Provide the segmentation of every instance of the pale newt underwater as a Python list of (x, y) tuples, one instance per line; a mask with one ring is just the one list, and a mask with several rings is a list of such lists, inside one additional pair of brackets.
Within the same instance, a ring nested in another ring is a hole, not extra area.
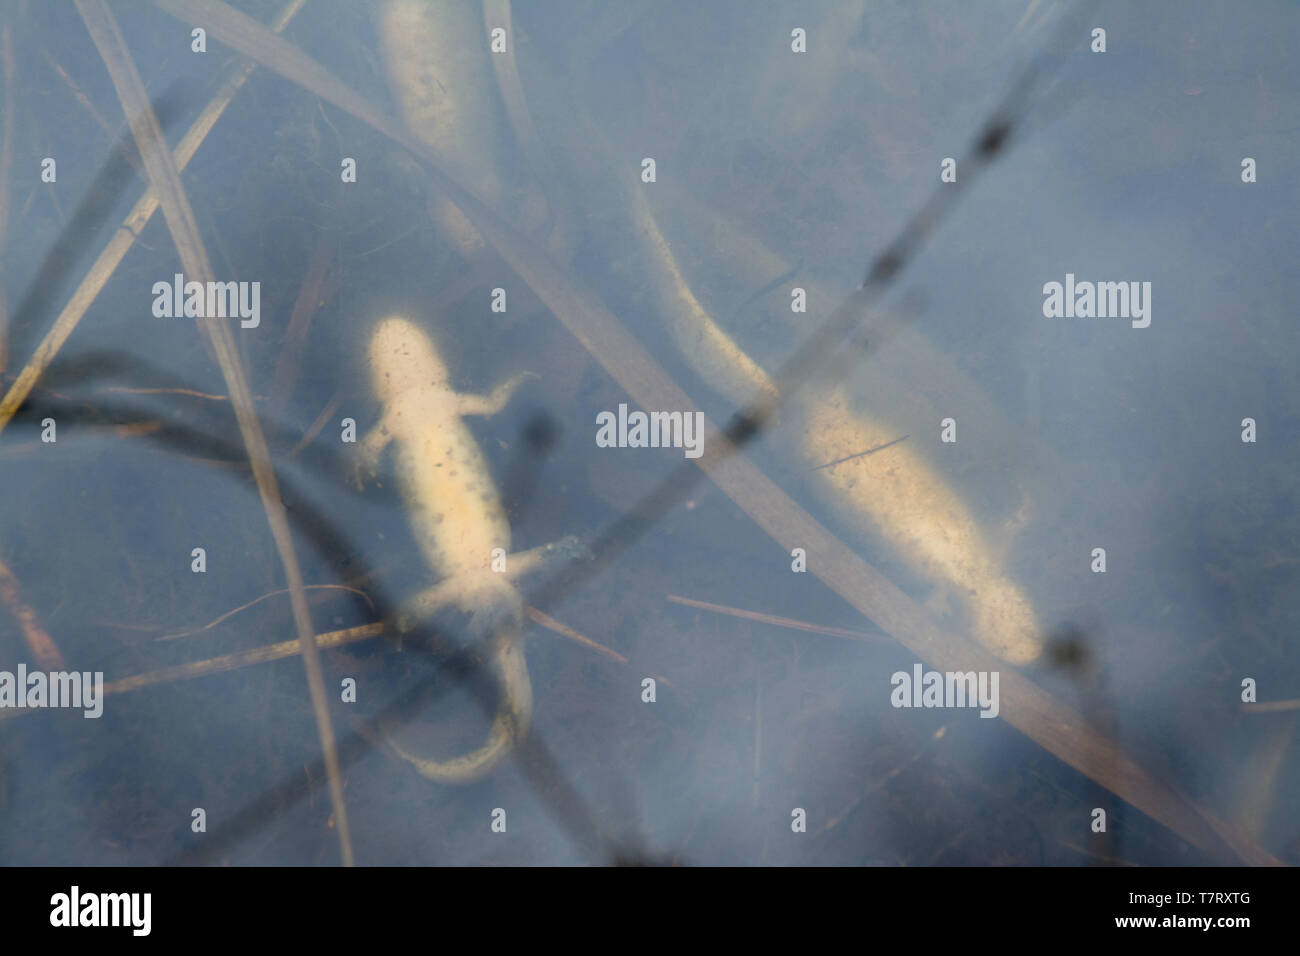
[[(405, 603), (398, 620), (398, 630), (406, 630), (440, 607), (453, 606), (469, 614), (471, 635), (488, 640), (488, 661), (500, 687), (500, 704), (486, 742), (476, 751), (444, 761), (412, 755), (385, 732), (388, 744), (426, 777), (443, 782), (467, 782), (488, 773), (527, 731), (531, 717), (532, 693), (525, 659), (522, 598), (508, 577), (492, 569), (494, 549), (499, 557), (509, 554), (511, 531), (487, 464), (462, 416), (494, 414), (502, 409), (518, 386), (533, 373), (516, 375), (486, 396), (458, 393), (452, 386), (449, 370), (430, 337), (409, 319), (389, 316), (376, 326), (369, 343), (369, 363), (374, 393), (384, 406), (380, 421), (361, 442), (359, 468), (373, 471), (388, 444), (396, 445), (395, 472), (414, 535), (426, 562), (440, 581)], [(527, 555), (510, 559), (512, 577), (536, 565)]]
[[(972, 507), (915, 442), (893, 445), (878, 455), (854, 457), (859, 452), (882, 445), (903, 433), (888, 415), (857, 401), (846, 387), (809, 382), (789, 409), (796, 424), (777, 439), (794, 439), (792, 450), (812, 470), (810, 486), (863, 541), (879, 536), (904, 565), (936, 585), (935, 598), (952, 596), (977, 642), (1010, 663), (1027, 664), (1039, 658), (1044, 644), (1041, 626), (1029, 595), (1008, 573)], [(491, 206), (502, 202), (501, 125), (489, 95), (491, 69), (474, 4), (387, 0), (378, 19), (390, 85), (408, 126), (456, 173)], [(583, 192), (593, 203), (626, 203), (630, 235), (637, 241), (661, 313), (682, 359), (709, 385), (740, 408), (757, 398), (772, 404), (782, 401), (772, 376), (712, 316), (693, 291), (667, 237), (658, 228), (644, 189), (624, 182), (607, 190), (592, 188), (618, 166), (618, 157), (595, 124), (574, 110), (567, 139), (582, 146), (569, 152), (574, 168), (584, 171)], [(435, 219), (467, 256), (482, 241), (459, 213), (435, 198)], [(817, 301), (833, 301), (831, 292), (811, 290)], [(908, 391), (932, 375), (902, 383)], [(596, 221), (603, 210), (592, 207), (587, 218)], [(821, 467), (840, 458), (846, 461), (831, 468)]]

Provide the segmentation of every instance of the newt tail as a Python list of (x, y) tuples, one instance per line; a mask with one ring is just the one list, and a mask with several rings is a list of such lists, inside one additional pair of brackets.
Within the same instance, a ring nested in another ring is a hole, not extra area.
[(502, 588), (496, 600), (480, 601), (470, 612), (471, 633), (482, 633), (482, 628), (492, 628), (487, 650), (488, 666), (499, 690), (499, 705), (485, 743), (473, 752), (443, 760), (418, 756), (399, 744), (386, 727), (381, 731), (387, 745), (424, 777), (442, 783), (468, 783), (485, 776), (526, 736), (530, 725), (533, 699), (525, 652), (523, 629), (523, 603), (517, 591), (506, 581), (497, 578), (494, 583)]

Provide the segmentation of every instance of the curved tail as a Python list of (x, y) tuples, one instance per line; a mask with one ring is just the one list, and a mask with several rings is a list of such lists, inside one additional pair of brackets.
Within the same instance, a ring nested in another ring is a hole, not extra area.
[(532, 694), (524, 647), (522, 601), (517, 591), (505, 581), (498, 578), (493, 597), (471, 615), (471, 626), (476, 631), (480, 625), (491, 626), (489, 665), (499, 687), (499, 706), (485, 743), (475, 751), (444, 760), (421, 757), (412, 753), (399, 744), (384, 727), (381, 731), (388, 745), (423, 776), (441, 783), (467, 783), (478, 779), (490, 772), (527, 734), (531, 722)]

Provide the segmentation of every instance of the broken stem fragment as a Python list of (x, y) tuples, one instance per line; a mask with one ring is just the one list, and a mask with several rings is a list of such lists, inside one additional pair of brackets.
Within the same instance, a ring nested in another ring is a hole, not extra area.
[(897, 438), (861, 452), (846, 456), (824, 464), (816, 466), (810, 470), (815, 471), (829, 468), (842, 463), (869, 455), (885, 449), (905, 440), (911, 436), (904, 435)]

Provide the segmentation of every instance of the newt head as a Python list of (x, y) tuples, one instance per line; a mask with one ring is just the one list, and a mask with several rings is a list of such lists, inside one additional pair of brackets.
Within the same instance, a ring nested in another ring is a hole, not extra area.
[(376, 396), (384, 403), (411, 389), (433, 387), (450, 389), (450, 376), (430, 337), (419, 325), (401, 316), (391, 316), (382, 320), (375, 328), (370, 341), (369, 357), (373, 385)]

